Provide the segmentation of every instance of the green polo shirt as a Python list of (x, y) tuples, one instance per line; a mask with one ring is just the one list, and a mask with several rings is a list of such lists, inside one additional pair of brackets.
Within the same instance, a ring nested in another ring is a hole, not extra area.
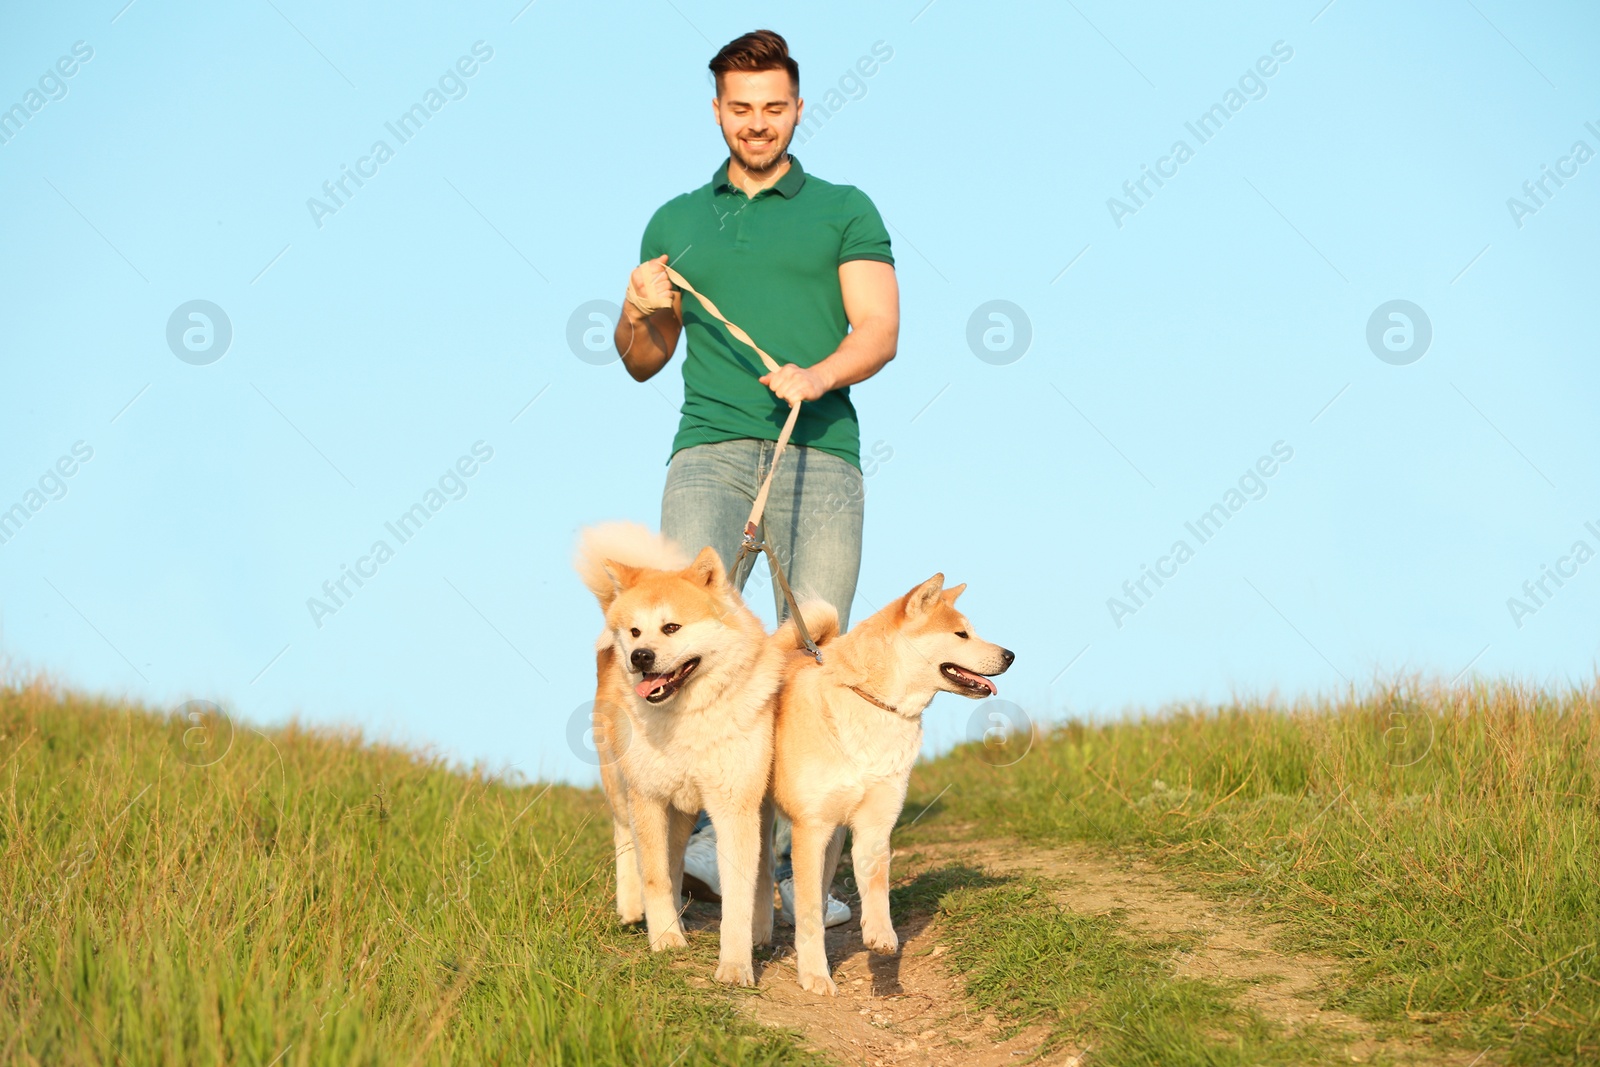
[[(707, 185), (666, 202), (650, 219), (641, 242), (641, 262), (666, 254), (672, 266), (779, 362), (809, 367), (833, 353), (849, 330), (837, 271), (840, 264), (861, 258), (893, 264), (889, 235), (871, 199), (853, 186), (832, 184), (807, 174), (792, 155), (788, 171), (771, 187), (749, 197), (728, 180), (726, 160)], [(671, 452), (694, 445), (746, 438), (776, 440), (790, 409), (757, 379), (767, 371), (760, 358), (703, 309), (695, 297), (683, 293), (682, 312), (687, 351), (683, 364), (685, 405)], [(804, 404), (791, 441), (836, 455), (859, 467), (859, 425), (846, 386)]]

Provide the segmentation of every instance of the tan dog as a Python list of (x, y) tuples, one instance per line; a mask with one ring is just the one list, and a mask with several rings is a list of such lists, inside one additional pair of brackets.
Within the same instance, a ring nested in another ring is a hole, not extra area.
[(752, 945), (772, 939), (773, 893), (770, 849), (761, 847), (761, 828), (771, 821), (768, 791), (776, 694), (785, 656), (729, 583), (716, 551), (705, 547), (692, 562), (673, 544), (635, 524), (614, 523), (588, 529), (581, 534), (575, 567), (605, 611), (606, 629), (598, 641), (594, 735), (601, 762), (602, 784), (613, 815), (618, 912), (623, 922), (645, 921), (653, 951), (686, 945), (679, 915), (684, 849), (697, 812), (703, 808), (715, 825), (723, 893), (718, 981), (753, 986)]
[(792, 858), (795, 882), (796, 950), (799, 982), (808, 992), (836, 994), (824, 947), (823, 902), (842, 848), (844, 825), (853, 830), (853, 871), (861, 892), (863, 942), (876, 953), (893, 954), (899, 945), (889, 914), (889, 836), (902, 810), (911, 771), (922, 745), (921, 714), (940, 690), (982, 699), (998, 691), (986, 676), (1003, 673), (1015, 659), (1011, 651), (977, 638), (970, 623), (953, 605), (965, 585), (944, 590), (940, 573), (839, 637), (836, 611), (819, 601), (802, 605), (801, 612), (824, 654), (821, 666), (797, 647), (794, 623), (788, 620), (772, 638), (787, 656), (776, 727), (773, 789), (777, 804), (793, 822)]

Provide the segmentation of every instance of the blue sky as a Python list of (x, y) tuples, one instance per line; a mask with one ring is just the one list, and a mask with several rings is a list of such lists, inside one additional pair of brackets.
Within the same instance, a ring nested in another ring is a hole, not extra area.
[[(816, 126), (793, 150), (811, 173), (866, 190), (891, 226), (904, 305), (899, 358), (855, 393), (865, 446), (888, 456), (870, 475), (858, 619), (938, 570), (971, 587), (962, 603), (982, 633), (1018, 652), (1000, 693), (1037, 718), (1110, 715), (1173, 701), (1328, 692), (1402, 674), (1560, 682), (1592, 679), (1600, 626), (1600, 533), (1593, 422), (1600, 384), (1593, 319), (1600, 203), (1600, 77), (1591, 55), (1600, 16), (1589, 5), (1474, 2), (1190, 5), (752, 4), (310, 4), (297, 0), (210, 5), (115, 1), (11, 8), (0, 14), (0, 108), (18, 104), (0, 149), (6, 245), (0, 281), (6, 419), (0, 421), (0, 507), (27, 511), (0, 546), (0, 649), (16, 666), (165, 707), (204, 698), (250, 722), (345, 723), (529, 774), (593, 780), (568, 724), (591, 694), (597, 611), (566, 562), (578, 527), (608, 517), (654, 522), (682, 384), (675, 364), (647, 386), (583, 348), (584, 304), (619, 300), (646, 219), (666, 198), (704, 183), (726, 153), (710, 117), (707, 60), (726, 39), (764, 25), (788, 36)], [(306, 603), (384, 538), (394, 552), (334, 614), (314, 619)], [(930, 752), (984, 726), (983, 707), (941, 696), (927, 713)], [(443, 480), (437, 512), (404, 544), (385, 528)], [(192, 300), (218, 307), (232, 337), (181, 340)], [(403, 141), (387, 128), (433, 89), (438, 109)], [(365, 171), (329, 213), (307, 205), (349, 169)], [(1186, 527), (1219, 503), (1227, 517), (1203, 541)], [(753, 581), (749, 598), (770, 617), (770, 592)]]

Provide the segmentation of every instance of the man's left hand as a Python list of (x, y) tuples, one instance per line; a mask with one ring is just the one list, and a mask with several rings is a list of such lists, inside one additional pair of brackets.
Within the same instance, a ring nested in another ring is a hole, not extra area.
[(773, 393), (790, 404), (814, 401), (830, 390), (831, 386), (825, 376), (814, 368), (806, 368), (793, 364), (787, 364), (761, 377), (759, 381), (770, 388)]

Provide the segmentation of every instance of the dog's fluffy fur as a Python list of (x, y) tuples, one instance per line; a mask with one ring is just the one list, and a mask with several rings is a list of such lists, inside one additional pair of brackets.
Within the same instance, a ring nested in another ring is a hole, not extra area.
[(594, 732), (604, 791), (613, 814), (618, 913), (624, 922), (645, 921), (652, 950), (686, 945), (679, 914), (684, 849), (697, 811), (705, 809), (716, 828), (722, 895), (721, 943), (716, 979), (729, 983), (753, 985), (752, 945), (772, 939), (772, 858), (761, 834), (771, 818), (768, 795), (776, 698), (785, 656), (730, 584), (718, 554), (708, 546), (691, 561), (678, 546), (636, 524), (614, 523), (586, 529), (581, 535), (574, 566), (605, 612), (605, 629), (598, 642)]
[(864, 943), (874, 952), (894, 954), (899, 944), (889, 916), (889, 836), (902, 810), (910, 774), (921, 746), (921, 715), (936, 693), (944, 691), (982, 699), (997, 691), (986, 677), (1006, 671), (1014, 656), (1007, 650), (977, 637), (969, 621), (953, 605), (965, 585), (945, 590), (939, 573), (839, 637), (837, 612), (829, 605), (814, 601), (801, 605), (801, 614), (823, 653), (822, 665), (797, 648), (797, 632), (791, 619), (771, 639), (785, 655), (784, 679), (778, 700), (773, 787), (776, 803), (793, 822), (797, 969), (801, 987), (816, 993), (835, 994), (824, 947), (823, 905), (842, 846), (845, 825), (854, 833), (852, 861), (861, 896), (861, 926)]

